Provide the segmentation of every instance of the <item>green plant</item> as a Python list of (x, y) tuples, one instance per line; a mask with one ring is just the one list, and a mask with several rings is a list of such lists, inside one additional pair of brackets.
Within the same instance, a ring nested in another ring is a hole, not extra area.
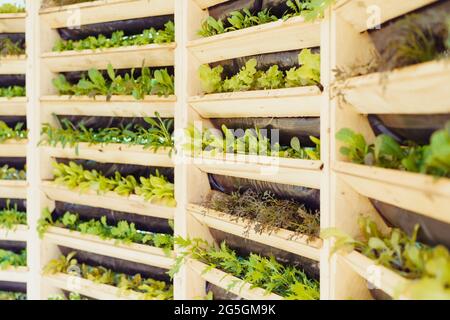
[(395, 271), (402, 276), (414, 281), (404, 287), (396, 288), (397, 292), (396, 296), (401, 297), (405, 296), (412, 299), (450, 299), (450, 255), (447, 249), (443, 246), (430, 247), (416, 241), (419, 230), (419, 225), (416, 225), (411, 236), (399, 229), (393, 229), (387, 233), (381, 232), (375, 222), (369, 218), (365, 217), (360, 217), (358, 221), (361, 233), (361, 238), (355, 239), (335, 227), (323, 231), (322, 236), (324, 239), (335, 238), (335, 244), (332, 250), (332, 254), (339, 251), (348, 252), (355, 250), (373, 260), (378, 264)]
[(0, 39), (0, 56), (4, 57), (7, 56), (16, 56), (25, 54), (25, 50), (22, 45), (18, 42), (14, 42), (9, 38), (2, 38), (4, 39)]
[(384, 134), (377, 136), (374, 144), (368, 145), (361, 134), (357, 134), (350, 129), (341, 129), (336, 135), (336, 139), (346, 144), (340, 149), (341, 153), (354, 163), (370, 165), (392, 169), (398, 169), (413, 172), (433, 175), (438, 176), (450, 177), (450, 122), (448, 122), (444, 128), (435, 132), (432, 136), (429, 145), (423, 146), (419, 146), (411, 142), (403, 146), (398, 143), (391, 137)]
[(89, 299), (82, 296), (78, 293), (72, 292), (70, 292), (68, 297), (67, 297), (64, 295), (52, 295), (48, 297), (48, 300), (89, 300)]
[(0, 301), (7, 300), (27, 300), (27, 296), (25, 293), (19, 292), (0, 291)]
[(2, 143), (6, 141), (7, 140), (22, 140), (27, 139), (28, 134), (28, 130), (24, 130), (23, 127), (24, 127), (24, 123), (20, 122), (16, 124), (14, 128), (10, 128), (5, 122), (0, 120), (0, 143)]
[(0, 249), (0, 270), (3, 270), (14, 267), (26, 266), (27, 262), (27, 257), (26, 250), (23, 250), (19, 252), (21, 253), (16, 253), (12, 251)]
[(17, 97), (24, 97), (26, 96), (26, 92), (25, 87), (19, 86), (11, 86), (7, 87), (0, 87), (0, 97), (12, 98)]
[(5, 166), (0, 167), (0, 180), (26, 180), (26, 174), (25, 170), (21, 170), (14, 168), (9, 167), (8, 165), (3, 165)]
[[(117, 273), (111, 270), (101, 266), (92, 266), (85, 264), (79, 264), (75, 257), (77, 252), (72, 252), (66, 256), (62, 255), (57, 259), (51, 260), (44, 268), (44, 274), (53, 274), (62, 273), (74, 275), (91, 281), (95, 283), (113, 286), (119, 288), (122, 296), (132, 293), (137, 294), (141, 300), (169, 300), (173, 299), (173, 287), (165, 282), (149, 278), (142, 278), (140, 274), (132, 276), (121, 273)], [(75, 265), (81, 273), (71, 273)]]
[(132, 176), (123, 177), (119, 172), (115, 172), (114, 177), (107, 177), (96, 170), (84, 170), (83, 166), (72, 161), (68, 164), (54, 162), (53, 165), (54, 182), (65, 186), (70, 189), (79, 188), (80, 192), (88, 190), (94, 190), (99, 193), (114, 192), (121, 196), (127, 197), (132, 194), (136, 194), (142, 196), (147, 201), (166, 205), (171, 207), (176, 205), (174, 197), (174, 185), (158, 172), (154, 176), (152, 175), (148, 178), (141, 177), (139, 182)]
[(21, 13), (25, 12), (25, 8), (18, 5), (9, 3), (5, 3), (0, 6), (0, 13), (4, 14), (11, 13)]
[(298, 59), (300, 67), (296, 68), (294, 67), (287, 71), (285, 79), (286, 83), (286, 87), (293, 87), (313, 85), (317, 85), (320, 81), (320, 54), (316, 54), (312, 53), (310, 49), (303, 49), (300, 53)]
[[(294, 267), (284, 266), (277, 262), (274, 257), (267, 258), (253, 253), (247, 258), (240, 257), (223, 242), (218, 248), (201, 239), (184, 239), (178, 236), (174, 243), (185, 250), (178, 255), (175, 263), (169, 273), (172, 277), (178, 272), (185, 259), (190, 258), (197, 260), (209, 266), (203, 272), (207, 272), (214, 268), (217, 268), (240, 279), (254, 287), (258, 287), (264, 289), (268, 293), (274, 293), (282, 296), (286, 299), (295, 300), (316, 300), (320, 298), (319, 288), (319, 284), (316, 280), (312, 280), (307, 277), (305, 273)], [(228, 289), (235, 287), (237, 283), (232, 283)]]
[(11, 200), (7, 200), (6, 204), (6, 208), (0, 210), (0, 228), (4, 228), (10, 230), (14, 230), (17, 226), (18, 225), (26, 225), (27, 223), (27, 216), (26, 212), (22, 212), (18, 210), (17, 205), (11, 206), (10, 201)]
[(334, 4), (337, 0), (306, 0), (301, 4), (299, 0), (290, 0), (286, 3), (296, 15), (300, 15), (304, 17), (306, 21), (313, 21), (324, 17), (325, 10)]

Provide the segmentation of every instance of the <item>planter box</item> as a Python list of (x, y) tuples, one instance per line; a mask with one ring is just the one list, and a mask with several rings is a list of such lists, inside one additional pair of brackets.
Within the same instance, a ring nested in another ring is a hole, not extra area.
[(4, 180), (0, 180), (0, 198), (13, 199), (26, 199), (27, 197), (27, 182), (25, 181), (16, 181)]
[(0, 14), (0, 33), (25, 33), (25, 22), (27, 14), (25, 13), (3, 13), (5, 14)]
[(279, 229), (271, 234), (263, 233), (257, 233), (252, 229), (248, 229), (248, 225), (253, 223), (248, 219), (242, 219), (236, 220), (236, 217), (197, 205), (193, 204), (189, 204), (187, 208), (188, 212), (194, 216), (197, 220), (211, 228), (220, 230), (241, 237), (254, 241), (305, 257), (313, 260), (320, 261), (320, 250), (322, 246), (322, 240), (318, 238), (310, 240), (307, 236), (299, 235), (289, 230)]
[(18, 56), (11, 56), (1, 57), (0, 60), (0, 74), (7, 75), (11, 75), (24, 74), (26, 73), (26, 69), (27, 59), (25, 55), (22, 55)]
[(212, 6), (229, 1), (230, 0), (194, 0), (201, 9), (205, 9)]
[(28, 267), (17, 267), (15, 268), (11, 268), (4, 270), (0, 270), (0, 281), (15, 282), (26, 283), (28, 280)]
[(91, 50), (74, 51), (52, 52), (46, 53), (41, 56), (42, 60), (48, 67), (51, 72), (65, 72), (87, 70), (94, 68), (101, 70), (107, 69), (110, 63), (117, 69), (137, 68), (142, 66), (155, 67), (169, 66), (174, 64), (174, 58), (175, 44), (152, 44), (143, 46), (132, 46)]
[(28, 141), (26, 140), (8, 140), (1, 143), (0, 144), (0, 155), (3, 157), (26, 157), (27, 151), (27, 147)]
[(0, 116), (25, 116), (26, 114), (26, 107), (27, 101), (28, 101), (26, 97), (16, 97), (12, 98), (0, 97)]
[(29, 229), (28, 226), (24, 225), (18, 225), (11, 229), (6, 229), (0, 228), (0, 240), (9, 241), (23, 241), (23, 242), (27, 241), (28, 237), (28, 233)]
[(189, 99), (189, 104), (204, 118), (219, 118), (223, 117), (230, 118), (253, 117), (319, 117), (322, 97), (320, 89), (315, 86), (270, 90), (264, 90), (241, 92), (210, 94), (202, 96), (194, 96)]

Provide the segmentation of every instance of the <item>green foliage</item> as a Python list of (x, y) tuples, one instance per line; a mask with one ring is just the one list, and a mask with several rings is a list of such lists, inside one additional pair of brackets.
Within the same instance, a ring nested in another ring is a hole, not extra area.
[(22, 212), (18, 210), (17, 205), (11, 206), (10, 201), (11, 200), (7, 200), (6, 204), (6, 208), (0, 210), (0, 228), (2, 228), (10, 230), (14, 230), (17, 226), (18, 225), (26, 225), (27, 223), (27, 216), (26, 212)]
[[(91, 281), (95, 283), (113, 286), (119, 288), (122, 296), (132, 293), (138, 294), (139, 298), (143, 300), (173, 300), (173, 286), (164, 282), (149, 278), (144, 278), (139, 274), (132, 276), (121, 273), (117, 273), (111, 270), (101, 266), (92, 266), (85, 264), (79, 264), (75, 258), (76, 252), (72, 252), (66, 256), (62, 255), (59, 259), (51, 260), (44, 268), (44, 274), (53, 274), (62, 273), (74, 275)], [(70, 270), (74, 270), (75, 265), (80, 272), (80, 274), (70, 273)]]
[[(176, 244), (185, 250), (178, 256), (175, 264), (169, 273), (172, 276), (176, 274), (184, 261), (188, 257), (199, 261), (208, 265), (204, 272), (208, 272), (211, 268), (217, 268), (242, 280), (246, 283), (250, 283), (253, 288), (258, 287), (264, 289), (268, 293), (274, 293), (282, 296), (286, 299), (293, 300), (316, 300), (320, 299), (319, 284), (316, 280), (309, 279), (304, 272), (294, 267), (286, 266), (281, 265), (274, 257), (266, 258), (252, 252), (248, 258), (240, 257), (223, 242), (219, 248), (200, 239), (189, 240), (178, 237), (174, 240)], [(228, 289), (232, 289), (237, 284), (231, 284)]]
[(67, 229), (85, 234), (97, 236), (103, 239), (114, 239), (121, 243), (128, 244), (132, 243), (143, 244), (164, 249), (168, 254), (173, 248), (173, 237), (168, 234), (161, 234), (137, 230), (135, 224), (123, 220), (118, 222), (117, 225), (109, 225), (106, 216), (104, 216), (100, 219), (93, 219), (86, 221), (80, 219), (78, 214), (69, 212), (67, 212), (62, 216), (55, 220), (49, 210), (47, 208), (43, 210), (41, 218), (38, 222), (38, 232), (41, 238), (50, 226), (53, 226)]
[(291, 0), (286, 2), (297, 14), (298, 10), (294, 10), (294, 7), (303, 9), (299, 14), (304, 17), (306, 21), (313, 21), (324, 17), (325, 10), (334, 4), (337, 0), (307, 0), (302, 2), (304, 2), (300, 8), (299, 0)]
[(299, 63), (300, 67), (294, 67), (285, 72), (281, 71), (277, 65), (273, 65), (266, 71), (257, 70), (257, 59), (252, 59), (248, 60), (245, 66), (235, 75), (230, 78), (222, 80), (223, 66), (219, 66), (212, 68), (207, 65), (200, 66), (199, 71), (199, 76), (203, 90), (207, 93), (234, 92), (240, 91), (274, 89), (303, 86), (316, 85), (320, 83), (320, 54), (312, 53), (310, 49), (303, 49), (299, 55)]
[(19, 292), (0, 291), (0, 301), (9, 300), (27, 300), (27, 296), (25, 293)]
[(26, 250), (23, 250), (19, 252), (21, 253), (16, 253), (12, 251), (0, 249), (0, 270), (5, 270), (9, 268), (17, 267), (26, 266), (27, 262), (27, 257)]
[(268, 156), (299, 159), (320, 160), (320, 139), (313, 137), (309, 138), (315, 143), (317, 147), (302, 147), (298, 138), (294, 137), (291, 141), (291, 146), (281, 146), (277, 143), (273, 144), (266, 136), (262, 134), (260, 129), (247, 129), (242, 137), (236, 137), (233, 131), (229, 129), (223, 124), (222, 129), (223, 135), (219, 134), (210, 129), (205, 129), (201, 133), (198, 129), (191, 125), (186, 130), (186, 137), (188, 142), (183, 146), (184, 150), (195, 155), (199, 154), (204, 151), (209, 152), (213, 155), (224, 153), (239, 154), (246, 154)]
[(5, 56), (16, 56), (25, 54), (25, 50), (22, 45), (18, 42), (14, 42), (9, 38), (2, 38), (4, 39), (0, 39), (0, 56), (4, 57)]
[(64, 295), (52, 295), (48, 297), (48, 300), (89, 300), (89, 299), (82, 296), (78, 293), (72, 292), (70, 292), (68, 297), (67, 297)]
[(130, 36), (125, 35), (124, 31), (116, 31), (108, 38), (101, 34), (96, 37), (94, 36), (90, 36), (82, 40), (75, 41), (71, 40), (58, 40), (53, 48), (53, 51), (61, 52), (63, 51), (74, 50), (78, 51), (90, 49), (92, 50), (110, 48), (129, 46), (140, 46), (152, 44), (161, 44), (175, 42), (175, 29), (173, 21), (170, 21), (165, 24), (165, 29), (161, 30), (157, 30), (153, 28), (144, 30), (142, 34)]
[(123, 76), (117, 75), (111, 64), (108, 64), (107, 78), (98, 69), (90, 69), (84, 77), (76, 84), (72, 84), (68, 82), (64, 75), (60, 74), (57, 78), (53, 79), (53, 84), (61, 95), (70, 95), (94, 97), (98, 95), (102, 95), (106, 96), (108, 100), (114, 95), (131, 95), (137, 100), (141, 100), (147, 95), (168, 96), (174, 94), (174, 77), (168, 73), (167, 69), (160, 69), (153, 72), (147, 67), (142, 67), (140, 76), (136, 77), (133, 70)]
[(22, 140), (27, 139), (28, 134), (28, 130), (21, 129), (24, 127), (24, 123), (20, 122), (16, 124), (14, 128), (10, 128), (5, 122), (0, 120), (0, 143), (2, 143), (6, 141), (7, 140)]
[(378, 228), (375, 222), (369, 218), (365, 217), (360, 217), (358, 221), (361, 232), (361, 239), (356, 240), (338, 229), (333, 228), (322, 231), (322, 235), (323, 239), (334, 238), (336, 241), (332, 252), (342, 251), (347, 252), (356, 250), (379, 264), (396, 272), (406, 278), (414, 280), (403, 288), (397, 288), (399, 298), (405, 296), (412, 299), (450, 299), (450, 255), (447, 249), (443, 246), (430, 247), (416, 241), (420, 225), (416, 225), (411, 237), (401, 230), (396, 228), (387, 233), (382, 233)]
[(225, 32), (239, 30), (247, 28), (254, 26), (276, 21), (279, 19), (270, 13), (270, 10), (266, 9), (263, 10), (254, 15), (248, 9), (244, 9), (241, 11), (235, 11), (231, 12), (227, 20), (230, 25)]
[(0, 87), (0, 97), (12, 98), (17, 97), (25, 97), (26, 95), (26, 91), (25, 87), (19, 86), (11, 86), (7, 87)]
[(71, 189), (79, 188), (80, 192), (88, 190), (93, 190), (99, 193), (114, 192), (121, 196), (127, 197), (133, 194), (139, 195), (147, 201), (169, 206), (176, 206), (174, 195), (174, 185), (158, 172), (153, 176), (152, 174), (149, 178), (141, 177), (139, 182), (132, 176), (122, 176), (119, 172), (115, 172), (115, 176), (110, 178), (95, 170), (84, 170), (83, 166), (72, 161), (68, 164), (54, 162), (53, 165), (54, 182), (65, 186)]
[(18, 5), (9, 3), (5, 3), (0, 6), (0, 14), (17, 13), (21, 13), (25, 12), (25, 8)]
[(7, 165), (2, 166), (4, 167), (0, 167), (0, 180), (26, 180), (26, 174), (25, 170), (19, 170), (15, 168), (10, 167)]
[(433, 175), (438, 176), (450, 177), (450, 122), (448, 122), (444, 128), (435, 132), (432, 136), (429, 145), (423, 146), (416, 145), (412, 142), (404, 146), (398, 144), (392, 137), (383, 134), (378, 136), (373, 145), (368, 145), (361, 134), (357, 134), (349, 129), (342, 129), (336, 134), (336, 138), (345, 144), (341, 149), (341, 153), (354, 163), (372, 165), (392, 169), (398, 169), (413, 172)]
[(118, 128), (116, 127), (111, 127), (99, 129), (86, 128), (82, 121), (76, 126), (67, 119), (60, 120), (60, 127), (53, 127), (48, 124), (43, 124), (40, 143), (54, 147), (59, 146), (65, 148), (66, 146), (75, 147), (77, 152), (79, 143), (88, 143), (91, 145), (106, 145), (110, 144), (139, 145), (156, 152), (160, 148), (164, 148), (173, 149), (174, 143), (171, 132), (173, 131), (173, 119), (169, 119), (165, 120), (161, 119), (159, 113), (155, 113), (155, 118), (143, 118), (151, 127), (145, 128), (139, 125), (129, 125)]

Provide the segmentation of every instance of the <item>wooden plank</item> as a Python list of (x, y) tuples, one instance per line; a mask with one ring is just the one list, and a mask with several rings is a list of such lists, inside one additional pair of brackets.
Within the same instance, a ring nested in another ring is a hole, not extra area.
[(400, 1), (378, 0), (360, 0), (356, 1), (350, 0), (343, 0), (336, 4), (335, 9), (340, 16), (354, 27), (357, 32), (362, 32), (374, 28), (383, 23), (417, 9), (437, 1), (438, 0), (416, 0)]
[(450, 91), (447, 84), (450, 83), (450, 60), (439, 60), (420, 64), (398, 69), (388, 73), (376, 73), (354, 78), (341, 82), (336, 90), (343, 94), (347, 102), (354, 106), (358, 112), (365, 114), (427, 114), (450, 113)]
[(447, 210), (450, 206), (450, 179), (444, 178), (436, 178), (432, 176), (395, 170), (372, 167), (341, 162), (337, 162), (334, 167), (334, 170), (339, 173), (339, 177), (352, 186), (355, 191), (367, 197), (379, 200), (386, 203), (402, 208), (439, 220), (450, 223), (450, 217)]
[(1, 57), (0, 60), (0, 74), (4, 75), (8, 75), (12, 74), (16, 75), (25, 74), (26, 72), (26, 58), (25, 54), (20, 56), (13, 56)]
[(27, 14), (25, 13), (11, 13), (9, 14), (0, 14), (0, 33), (25, 33), (25, 22)]
[(174, 265), (174, 260), (171, 256), (167, 256), (162, 249), (146, 245), (130, 243), (130, 244), (121, 243), (116, 240), (104, 240), (97, 236), (89, 235), (85, 235), (79, 232), (67, 230), (62, 228), (54, 227), (50, 227), (47, 231), (44, 238), (46, 240), (59, 245), (67, 246), (71, 248), (107, 256), (133, 262), (157, 267), (166, 269), (170, 269)]
[(174, 115), (174, 107), (177, 99), (173, 96), (167, 98), (154, 96), (149, 96), (142, 100), (137, 100), (130, 96), (113, 96), (110, 101), (106, 101), (106, 97), (99, 96), (94, 99), (88, 97), (74, 96), (45, 96), (41, 98), (41, 107), (47, 115), (55, 114), (62, 115), (102, 116), (121, 117), (153, 117), (155, 112), (159, 112), (161, 117), (166, 118), (172, 118)]
[(28, 237), (29, 228), (25, 225), (18, 225), (13, 227), (13, 229), (8, 229), (0, 228), (0, 240), (9, 241), (27, 241)]
[(245, 29), (190, 41), (187, 46), (191, 53), (198, 59), (199, 63), (208, 63), (252, 55), (316, 47), (320, 45), (320, 22), (309, 23), (304, 21), (303, 17), (295, 17), (285, 21), (281, 20), (274, 22), (252, 27)]
[[(226, 290), (245, 299), (250, 300), (283, 300), (283, 297), (272, 293), (268, 293), (264, 290), (260, 288), (251, 288), (251, 285), (247, 283), (242, 280), (235, 277), (220, 270), (215, 268), (211, 269), (205, 264), (193, 259), (189, 259), (187, 263), (190, 268), (192, 269), (204, 279), (208, 282), (213, 284)], [(205, 272), (206, 268), (209, 271)]]
[(189, 104), (204, 118), (222, 118), (261, 117), (316, 117), (320, 116), (321, 91), (317, 86), (309, 86), (308, 87), (292, 88), (272, 90), (260, 90), (256, 91), (210, 94), (202, 96), (194, 96), (189, 99)]
[(89, 24), (108, 22), (132, 19), (154, 16), (174, 14), (174, 0), (99, 0), (90, 2), (57, 7), (48, 8), (40, 10), (40, 15), (45, 22), (49, 24), (52, 28), (58, 28), (71, 27)]
[(109, 63), (116, 69), (139, 68), (143, 66), (152, 67), (157, 67), (170, 66), (174, 64), (174, 56), (175, 44), (151, 44), (142, 46), (130, 46), (114, 48), (91, 50), (54, 52), (44, 53), (41, 57), (44, 63), (52, 72), (65, 72), (87, 70), (94, 68), (101, 70), (107, 69)]
[(28, 268), (26, 267), (15, 267), (17, 268), (12, 268), (4, 270), (0, 270), (0, 281), (16, 282), (25, 283), (28, 281)]
[(257, 232), (252, 228), (247, 227), (255, 223), (248, 219), (242, 219), (236, 220), (236, 217), (200, 206), (193, 204), (189, 204), (187, 209), (197, 220), (211, 228), (217, 229), (240, 237), (254, 241), (302, 256), (313, 260), (320, 261), (320, 249), (322, 245), (322, 241), (318, 238), (312, 239), (306, 236), (297, 234), (291, 231), (283, 229), (278, 229), (270, 234)]
[(27, 98), (25, 97), (20, 97), (10, 98), (0, 97), (0, 116), (14, 116), (12, 115), (21, 116), (25, 116), (26, 114), (26, 110)]
[(27, 195), (27, 182), (25, 181), (18, 181), (0, 180), (0, 198), (11, 199), (26, 199)]
[(48, 198), (52, 200), (107, 209), (126, 212), (167, 219), (173, 219), (175, 209), (165, 206), (149, 203), (139, 196), (133, 195), (126, 197), (120, 196), (112, 192), (99, 195), (96, 191), (88, 190), (85, 192), (81, 192), (77, 189), (71, 190), (65, 187), (56, 184), (52, 182), (45, 181), (41, 183), (41, 188)]
[(109, 162), (125, 164), (133, 164), (145, 166), (164, 167), (174, 167), (173, 159), (169, 155), (169, 149), (160, 149), (155, 152), (151, 150), (146, 150), (141, 146), (130, 146), (122, 144), (92, 145), (88, 143), (79, 143), (77, 150), (73, 147), (50, 147), (46, 146), (40, 148), (41, 152), (50, 156), (50, 157), (74, 159), (83, 159), (92, 160), (100, 162)]
[(194, 0), (201, 9), (206, 9), (215, 5), (230, 1), (231, 0)]
[(27, 151), (27, 147), (28, 141), (26, 140), (8, 140), (1, 143), (0, 144), (0, 155), (3, 157), (26, 157)]

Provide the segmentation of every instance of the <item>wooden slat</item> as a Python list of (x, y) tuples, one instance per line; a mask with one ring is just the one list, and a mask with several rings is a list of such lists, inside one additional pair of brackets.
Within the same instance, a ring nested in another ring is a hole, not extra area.
[(13, 229), (6, 229), (0, 228), (0, 240), (11, 241), (27, 241), (29, 228), (25, 225), (18, 225), (13, 227)]
[(149, 96), (142, 100), (137, 100), (130, 96), (113, 96), (109, 102), (106, 97), (98, 96), (94, 99), (88, 97), (68, 96), (45, 96), (41, 98), (41, 107), (47, 114), (70, 115), (93, 116), (128, 117), (153, 117), (155, 112), (159, 112), (161, 117), (165, 117), (170, 118), (174, 116), (174, 109), (176, 98), (173, 96), (167, 98), (154, 96)]
[(27, 182), (25, 181), (14, 181), (0, 180), (0, 198), (11, 199), (26, 199), (27, 195)]
[(256, 91), (210, 94), (202, 96), (194, 96), (189, 99), (189, 104), (204, 118), (222, 118), (261, 117), (316, 117), (320, 116), (321, 91), (318, 87), (314, 86), (272, 90), (260, 90)]
[(0, 33), (25, 33), (25, 21), (27, 14), (25, 13), (12, 13), (10, 14), (0, 14)]
[[(356, 31), (361, 32), (370, 29), (372, 29), (378, 25), (395, 18), (437, 1), (438, 0), (415, 0), (401, 1), (379, 0), (342, 0), (336, 4), (335, 9), (341, 17), (354, 27)], [(374, 19), (373, 15), (380, 14), (379, 19)]]
[(107, 256), (133, 262), (157, 267), (166, 269), (170, 269), (174, 263), (174, 259), (171, 257), (166, 255), (162, 249), (145, 245), (132, 243), (128, 244), (121, 243), (115, 240), (103, 240), (97, 236), (80, 234), (80, 232), (72, 231), (56, 227), (50, 227), (47, 231), (44, 239), (50, 242), (60, 245), (67, 246), (71, 248)]
[(339, 162), (333, 168), (345, 182), (352, 186), (355, 191), (365, 196), (439, 220), (450, 223), (450, 217), (448, 213), (450, 205), (450, 179), (444, 178), (436, 178), (431, 176), (420, 174), (353, 164), (349, 163)]
[(60, 28), (77, 26), (81, 25), (116, 21), (155, 16), (174, 14), (174, 0), (99, 0), (95, 1), (58, 7), (47, 8), (40, 11), (40, 16), (53, 28)]
[(47, 196), (51, 200), (101, 208), (132, 213), (148, 216), (157, 217), (167, 219), (173, 219), (175, 209), (170, 207), (153, 204), (136, 195), (132, 195), (129, 197), (123, 197), (111, 192), (99, 195), (96, 191), (89, 190), (85, 192), (81, 192), (77, 189), (71, 190), (62, 186), (57, 185), (52, 182), (42, 182), (41, 186), (43, 191)]
[[(209, 269), (208, 266), (196, 260), (190, 259), (187, 263), (190, 268), (191, 268), (204, 279), (209, 282), (228, 291), (245, 299), (250, 300), (282, 300), (283, 297), (272, 293), (268, 293), (264, 290), (260, 288), (251, 288), (251, 285), (239, 279), (220, 270), (216, 269)], [(208, 268), (207, 272), (204, 271)]]
[(281, 20), (274, 22), (252, 27), (245, 29), (191, 41), (186, 45), (192, 54), (198, 59), (199, 63), (208, 63), (252, 55), (300, 49), (305, 48), (316, 47), (320, 45), (320, 22), (308, 23), (301, 17), (295, 17), (285, 21)]
[(138, 68), (143, 66), (154, 67), (170, 66), (174, 64), (174, 56), (175, 44), (151, 44), (143, 46), (130, 46), (124, 47), (93, 50), (55, 52), (46, 53), (42, 55), (42, 60), (51, 72), (65, 72), (87, 70), (94, 68), (101, 70), (107, 69), (109, 63), (116, 69)]
[(26, 58), (25, 54), (20, 56), (13, 56), (1, 57), (0, 60), (0, 74), (7, 75), (12, 74), (17, 75), (26, 73)]
[(28, 281), (28, 268), (26, 267), (15, 267), (17, 268), (12, 268), (4, 270), (0, 270), (0, 281), (16, 282), (25, 283)]
[(211, 7), (215, 5), (230, 1), (231, 0), (195, 0), (195, 1), (201, 9), (207, 9), (205, 8)]
[(164, 167), (174, 167), (173, 159), (169, 155), (169, 150), (161, 149), (155, 152), (150, 150), (145, 150), (140, 146), (129, 146), (120, 144), (96, 145), (91, 145), (87, 143), (80, 143), (77, 149), (74, 147), (49, 147), (45, 146), (40, 148), (43, 153), (52, 157), (60, 158), (93, 160), (100, 162), (108, 162), (126, 164), (133, 164), (145, 166)]
[(341, 83), (336, 90), (345, 96), (346, 101), (355, 107), (358, 112), (365, 114), (427, 114), (450, 113), (450, 91), (447, 84), (450, 83), (450, 59), (445, 60), (428, 62), (395, 70), (388, 73), (377, 73), (350, 79)]
[(11, 116), (15, 115), (18, 116), (22, 116), (26, 115), (26, 108), (27, 98), (25, 97), (8, 98), (0, 97), (0, 116)]
[(189, 204), (187, 209), (197, 220), (211, 228), (217, 229), (225, 232), (270, 246), (308, 258), (313, 260), (320, 261), (320, 249), (322, 245), (322, 241), (318, 238), (312, 239), (306, 236), (297, 234), (288, 230), (278, 229), (270, 234), (257, 232), (252, 228), (248, 228), (249, 225), (253, 225), (255, 223), (247, 219), (242, 219), (236, 220), (236, 217), (200, 206), (193, 204)]
[(8, 140), (1, 143), (0, 144), (0, 156), (5, 157), (26, 157), (27, 147), (27, 140)]

